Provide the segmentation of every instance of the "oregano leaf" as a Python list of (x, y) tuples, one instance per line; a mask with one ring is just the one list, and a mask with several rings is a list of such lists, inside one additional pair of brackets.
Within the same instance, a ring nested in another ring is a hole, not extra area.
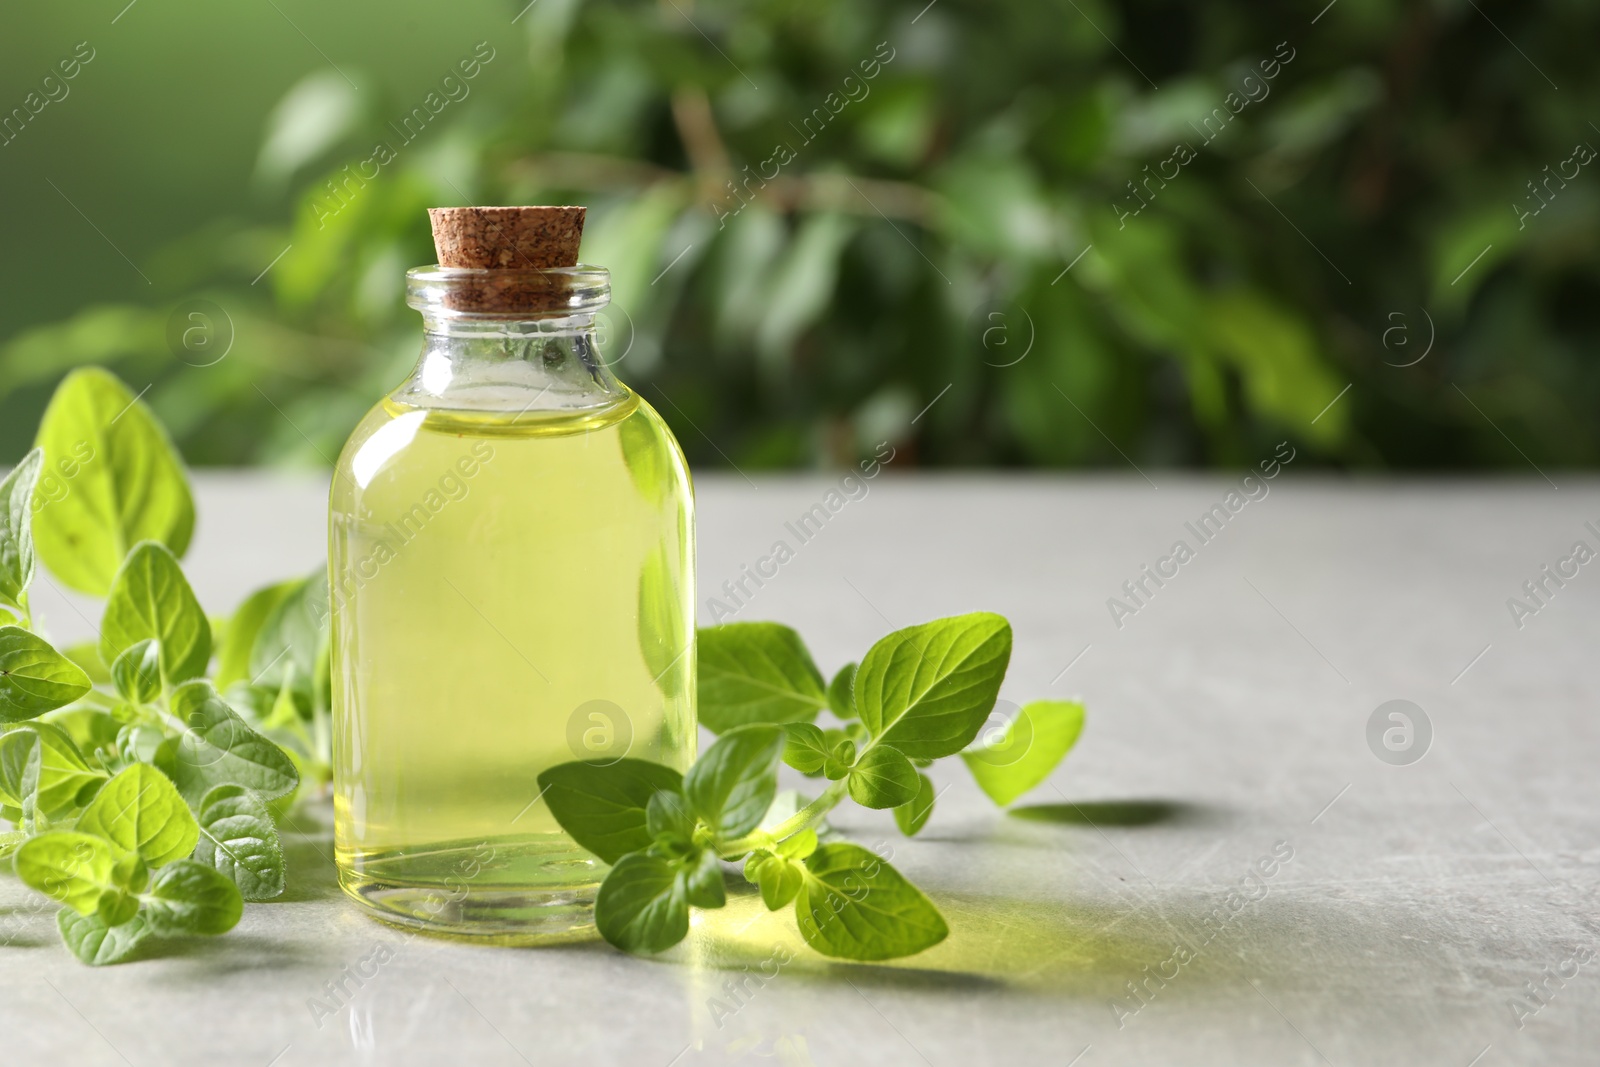
[(683, 778), (675, 769), (652, 762), (626, 758), (608, 764), (571, 762), (548, 768), (537, 776), (542, 795), (557, 823), (581, 846), (612, 865), (628, 854), (647, 848), (654, 838), (648, 826), (647, 807), (657, 791), (680, 792)]
[(863, 961), (887, 960), (915, 954), (945, 939), (949, 928), (931, 901), (884, 860), (861, 846), (842, 842), (822, 845), (804, 861), (805, 875), (794, 904), (801, 937), (816, 951), (831, 957)]
[(109, 592), (101, 624), (100, 651), (103, 661), (112, 665), (126, 649), (147, 639), (159, 642), (159, 662), (163, 681), (171, 686), (203, 675), (210, 659), (211, 639), (209, 622), (172, 551), (153, 540), (138, 544), (117, 572)]
[(213, 788), (204, 795), (198, 814), (199, 840), (192, 856), (196, 862), (212, 867), (226, 876), (238, 887), (243, 898), (248, 901), (266, 900), (281, 895), (285, 885), (285, 862), (278, 833), (267, 806), (255, 792), (237, 784), (224, 784)]
[(41, 421), (36, 442), (44, 451), (44, 465), (69, 483), (66, 494), (52, 499), (35, 490), (39, 506), (32, 518), (36, 554), (62, 582), (75, 590), (104, 597), (133, 545), (146, 540), (160, 542), (179, 557), (187, 550), (194, 526), (194, 505), (183, 466), (167, 434), (145, 405), (112, 374), (98, 367), (83, 367), (70, 372), (54, 392)]
[(652, 953), (662, 951), (676, 944), (687, 935), (689, 920), (686, 879), (680, 866), (664, 858), (642, 852), (634, 852), (619, 858), (604, 879), (597, 894), (594, 912), (596, 927), (606, 941), (626, 951)]
[(0, 482), (0, 603), (8, 603), (20, 608), (35, 571), (34, 543), (32, 533), (32, 500), (43, 462), (43, 451), (35, 447)]
[(866, 807), (877, 809), (894, 808), (915, 798), (919, 774), (906, 756), (890, 746), (879, 744), (866, 751), (850, 770), (846, 786), (853, 800)]
[(91, 681), (81, 668), (59, 652), (48, 642), (27, 630), (15, 625), (0, 626), (0, 719), (13, 722), (27, 720), (71, 703), (91, 690)]
[(721, 838), (732, 838), (746, 833), (758, 826), (777, 792), (777, 767), (784, 749), (786, 734), (782, 727), (775, 725), (749, 725), (735, 728), (723, 734), (694, 764), (684, 778), (684, 792), (701, 820)]
[(733, 623), (699, 629), (697, 651), (698, 706), (700, 723), (718, 735), (740, 725), (808, 721), (828, 703), (822, 677), (799, 635), (792, 628), (769, 622)]
[(854, 680), (855, 705), (870, 735), (892, 745), (909, 757), (935, 759), (954, 754), (972, 741), (993, 707), (1009, 661), (1013, 636), (1008, 622), (999, 615), (983, 612), (941, 619), (896, 631), (877, 642), (864, 658)]

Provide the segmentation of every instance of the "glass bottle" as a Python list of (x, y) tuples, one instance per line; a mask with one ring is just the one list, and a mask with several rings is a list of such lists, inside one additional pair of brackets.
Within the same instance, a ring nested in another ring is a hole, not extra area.
[[(685, 770), (695, 757), (692, 490), (683, 454), (658, 413), (614, 377), (598, 351), (595, 318), (610, 296), (606, 270), (576, 266), (538, 270), (418, 268), (407, 273), (407, 301), (424, 316), (424, 343), (415, 372), (365, 417), (341, 453), (331, 491), (330, 552), (333, 663), (335, 846), (341, 888), (384, 921), (518, 944), (581, 938), (592, 932), (592, 902), (605, 866), (563, 834), (539, 799), (538, 772), (568, 760), (651, 759)], [(514, 312), (484, 310), (483, 295), (509, 288), (542, 295)]]

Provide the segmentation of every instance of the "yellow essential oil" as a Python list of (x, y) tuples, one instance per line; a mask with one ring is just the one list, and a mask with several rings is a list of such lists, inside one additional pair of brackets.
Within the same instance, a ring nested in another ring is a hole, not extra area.
[[(331, 495), (336, 856), (342, 888), (382, 919), (447, 933), (525, 944), (587, 936), (603, 864), (564, 835), (539, 797), (538, 772), (573, 759), (643, 758), (685, 769), (694, 758), (692, 494), (682, 453), (658, 414), (609, 374), (594, 346), (593, 311), (517, 317), (445, 314), (429, 302), (429, 291), (458, 283), (447, 270), (412, 272), (412, 298), (428, 320), (428, 336), (418, 373), (365, 417), (340, 456)], [(593, 267), (582, 301), (596, 302)]]

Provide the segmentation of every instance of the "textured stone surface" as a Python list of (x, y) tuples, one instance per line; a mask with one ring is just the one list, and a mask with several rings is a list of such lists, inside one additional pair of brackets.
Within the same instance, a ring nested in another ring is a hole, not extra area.
[[(895, 966), (831, 965), (799, 949), (790, 922), (741, 895), (667, 960), (630, 959), (599, 944), (515, 951), (409, 937), (365, 919), (340, 898), (316, 827), (292, 843), (290, 890), (282, 902), (251, 906), (233, 935), (149, 949), (138, 962), (92, 971), (73, 962), (13, 878), (0, 884), (0, 1062), (12, 1065), (619, 1063), (684, 1067), (744, 1060), (793, 1064), (1434, 1064), (1446, 1067), (1592, 1063), (1600, 1019), (1600, 957), (1544, 987), (1545, 1005), (1519, 1024), (1509, 1003), (1581, 950), (1600, 951), (1596, 914), (1600, 571), (1587, 566), (1517, 630), (1505, 602), (1580, 539), (1600, 548), (1600, 486), (1588, 481), (1348, 484), (1283, 474), (1117, 629), (1105, 601), (1157, 559), (1233, 484), (1221, 479), (1140, 478), (877, 478), (804, 545), (786, 528), (838, 481), (716, 475), (699, 479), (701, 602), (784, 539), (797, 553), (736, 617), (783, 619), (805, 633), (825, 672), (858, 655), (889, 626), (982, 607), (1009, 614), (1018, 638), (1005, 700), (1082, 694), (1091, 709), (1083, 740), (1050, 782), (1017, 803), (1029, 819), (996, 812), (959, 765), (935, 769), (942, 794), (927, 830), (908, 843), (886, 815), (853, 810), (837, 821), (864, 843), (889, 842), (896, 865), (933, 895), (953, 927), (947, 943)], [(257, 475), (200, 477), (200, 531), (189, 564), (204, 603), (224, 612), (255, 584), (317, 565), (323, 553), (324, 490), (310, 481)], [(1408, 767), (1382, 763), (1367, 746), (1367, 719), (1389, 699), (1413, 700), (1433, 723), (1431, 750)], [(333, 1017), (317, 1020), (307, 1001), (382, 944), (394, 955)], [(48, 589), (38, 601), (59, 636), (87, 635), (88, 622)], [(1178, 945), (1195, 956), (1142, 1003), (1125, 986), (1169, 964)], [(1267, 879), (1245, 880), (1275, 846), (1294, 855)], [(1236, 886), (1258, 899), (1227, 909)]]

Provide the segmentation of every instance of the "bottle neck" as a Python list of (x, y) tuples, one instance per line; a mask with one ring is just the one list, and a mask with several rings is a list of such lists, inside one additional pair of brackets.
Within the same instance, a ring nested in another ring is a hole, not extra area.
[(501, 316), (464, 316), (424, 313), (423, 352), (411, 376), (391, 395), (394, 400), (411, 407), (503, 413), (513, 416), (594, 411), (627, 399), (631, 392), (612, 375), (598, 348), (594, 312), (585, 312), (517, 318)]

